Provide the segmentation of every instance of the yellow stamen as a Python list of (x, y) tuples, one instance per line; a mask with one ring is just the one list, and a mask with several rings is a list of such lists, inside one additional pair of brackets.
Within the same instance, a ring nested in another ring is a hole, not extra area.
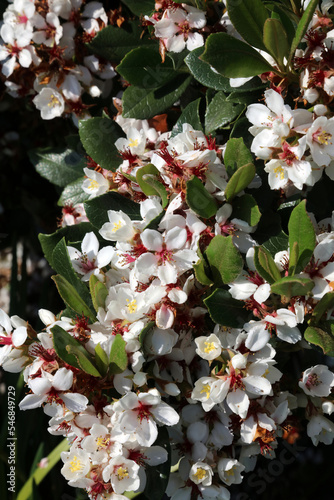
[(229, 476), (233, 476), (234, 474), (234, 469), (233, 467), (230, 469), (225, 471), (226, 475)]
[(75, 472), (82, 470), (84, 466), (81, 461), (78, 457), (74, 456), (71, 462), (70, 463), (70, 472), (74, 473)]
[(215, 346), (213, 342), (204, 342), (204, 344), (206, 347), (205, 346), (204, 351), (205, 353), (209, 353), (214, 350), (215, 350)]
[(208, 399), (210, 395), (211, 389), (209, 384), (205, 384), (207, 385), (204, 385), (202, 391), (201, 389), (200, 394), (205, 393), (207, 397), (207, 399)]
[(281, 180), (284, 180), (284, 170), (282, 166), (280, 165), (276, 167), (273, 170), (276, 175), (275, 175), (277, 178), (279, 174)]
[(323, 130), (317, 137), (317, 142), (323, 145), (328, 145), (332, 136), (331, 134)]
[(116, 232), (118, 230), (122, 227), (122, 221), (120, 220), (116, 223), (115, 221), (114, 226), (114, 228), (113, 226), (112, 232)]
[(58, 98), (53, 94), (51, 94), (50, 98), (50, 102), (48, 103), (48, 107), (53, 107), (60, 104), (60, 102)]
[(106, 448), (108, 446), (109, 442), (110, 441), (108, 437), (103, 437), (101, 436), (97, 438), (96, 443), (98, 448)]
[(99, 185), (97, 181), (95, 180), (91, 180), (89, 185), (88, 188), (88, 189), (95, 190), (93, 189), (98, 189)]
[(117, 470), (118, 481), (119, 479), (120, 481), (129, 476), (128, 471), (128, 469), (126, 468), (119, 467)]
[(138, 139), (133, 140), (133, 139), (130, 138), (129, 141), (129, 147), (137, 147), (138, 145)]
[(127, 306), (130, 313), (131, 314), (135, 312), (136, 312), (137, 308), (137, 303), (135, 299), (130, 302), (128, 298), (126, 301), (128, 302)]
[(194, 475), (198, 481), (199, 481), (203, 480), (206, 476), (207, 475), (207, 471), (206, 470), (202, 468), (198, 468), (195, 474)]

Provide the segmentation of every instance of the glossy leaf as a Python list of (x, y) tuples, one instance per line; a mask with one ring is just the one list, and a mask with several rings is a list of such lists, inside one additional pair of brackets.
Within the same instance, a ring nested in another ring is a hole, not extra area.
[(205, 118), (205, 131), (207, 135), (213, 132), (217, 129), (224, 126), (232, 121), (243, 111), (244, 107), (243, 105), (232, 102), (226, 100), (226, 95), (221, 91), (217, 93), (209, 104), (206, 111)]
[(253, 157), (251, 153), (244, 143), (243, 139), (241, 138), (232, 138), (228, 140), (225, 151), (224, 156), (224, 165), (230, 178), (236, 170), (241, 167), (245, 165), (253, 162)]
[(261, 247), (255, 247), (254, 257), (254, 261), (256, 269), (260, 276), (265, 279), (268, 283), (272, 284), (277, 281), (281, 280), (281, 274), (276, 265), (275, 262), (270, 254), (265, 248)]
[(289, 45), (287, 35), (282, 24), (279, 19), (272, 18), (265, 21), (263, 35), (263, 40), (268, 53), (270, 53), (278, 63), (281, 68), (284, 66), (283, 60), (288, 58), (289, 50)]
[(109, 170), (114, 171), (118, 168), (122, 161), (120, 154), (115, 145), (117, 139), (125, 136), (125, 135), (120, 126), (115, 121), (108, 118), (100, 117), (94, 117), (87, 120), (81, 120), (79, 123), (79, 135), (85, 150), (90, 157), (103, 168)]
[(155, 325), (155, 321), (149, 321), (148, 323), (143, 329), (140, 333), (139, 336), (139, 340), (142, 346), (144, 345), (145, 339), (145, 338), (147, 334)]
[(95, 365), (94, 360), (89, 352), (85, 349), (83, 345), (57, 324), (51, 329), (53, 337), (53, 343), (57, 354), (63, 361), (71, 366), (82, 370), (86, 373), (95, 377), (99, 377), (101, 376)]
[(268, 240), (262, 244), (262, 247), (269, 251), (270, 254), (274, 257), (277, 252), (283, 251), (288, 249), (288, 245), (289, 241), (288, 235), (282, 231), (280, 231), (280, 232), (277, 236), (273, 236)]
[(155, 4), (154, 0), (140, 0), (140, 2), (137, 0), (122, 0), (122, 1), (133, 13), (139, 17), (145, 15), (149, 15), (153, 12), (155, 8)]
[(61, 196), (58, 202), (58, 205), (63, 206), (70, 204), (73, 205), (84, 202), (89, 198), (89, 194), (83, 191), (82, 186), (85, 177), (80, 177), (67, 185), (62, 192)]
[(109, 360), (107, 355), (105, 351), (104, 351), (99, 343), (95, 348), (95, 362), (98, 369), (102, 376), (106, 376), (109, 366)]
[(186, 199), (189, 206), (196, 214), (206, 219), (211, 217), (216, 214), (218, 207), (217, 201), (205, 188), (201, 181), (197, 177), (193, 176), (186, 184)]
[(324, 354), (330, 356), (334, 356), (334, 332), (332, 327), (330, 333), (318, 327), (314, 326), (309, 326), (306, 330), (304, 334), (304, 338), (310, 343), (315, 345), (321, 348)]
[(312, 324), (317, 325), (323, 317), (327, 311), (333, 308), (334, 306), (334, 290), (333, 292), (329, 292), (324, 295), (317, 304), (314, 309), (312, 315)]
[(86, 160), (82, 155), (75, 151), (70, 149), (56, 148), (46, 147), (48, 148), (41, 148), (29, 151), (28, 155), (37, 172), (52, 183), (60, 187), (64, 187), (82, 177), (83, 173), (83, 169), (86, 165)]
[(211, 241), (205, 252), (207, 257), (214, 283), (218, 286), (222, 286), (224, 284), (230, 283), (236, 279), (242, 271), (243, 265), (243, 261), (240, 253), (233, 243), (232, 235), (225, 237), (221, 235), (216, 235)]
[(269, 15), (268, 11), (260, 0), (242, 0), (241, 2), (237, 2), (234, 0), (227, 0), (226, 2), (229, 18), (236, 29), (249, 44), (263, 50), (267, 50), (263, 42), (263, 30), (264, 24)]
[(124, 92), (122, 97), (123, 109), (123, 118), (149, 119), (156, 115), (161, 113), (172, 106), (182, 95), (185, 92), (191, 81), (192, 77), (187, 75), (179, 74), (174, 79), (158, 88), (154, 89), (144, 89), (133, 86), (128, 87)]
[(289, 276), (293, 276), (295, 273), (296, 266), (298, 261), (299, 253), (299, 245), (297, 241), (296, 240), (293, 244), (292, 248), (290, 248), (289, 261), (289, 271), (288, 269)]
[(301, 278), (297, 276), (288, 276), (282, 278), (271, 285), (271, 292), (289, 298), (299, 296), (305, 296), (309, 294), (314, 287), (314, 283), (313, 280), (306, 278)]
[(59, 275), (54, 275), (56, 276), (52, 276), (53, 281), (55, 282), (59, 293), (66, 305), (74, 311), (80, 315), (84, 315), (94, 321), (96, 320), (95, 314), (93, 312), (87, 305), (83, 300), (77, 291), (64, 277)]
[(271, 66), (258, 52), (249, 45), (225, 33), (216, 33), (210, 35), (207, 40), (205, 50), (201, 57), (203, 61), (207, 62), (222, 75), (230, 78), (249, 77), (259, 75), (265, 72), (274, 71)]
[(226, 187), (225, 192), (226, 201), (230, 202), (235, 196), (246, 188), (254, 178), (256, 172), (254, 164), (247, 164), (237, 170), (232, 176), (228, 182)]
[(210, 275), (210, 268), (205, 258), (199, 249), (198, 252), (200, 259), (197, 264), (193, 266), (195, 274), (196, 279), (203, 285), (210, 286), (214, 283), (213, 282), (208, 276)]
[(94, 274), (92, 274), (89, 280), (90, 292), (92, 299), (93, 305), (96, 312), (98, 312), (99, 308), (104, 308), (105, 306), (105, 301), (108, 295), (108, 290), (105, 284), (100, 281)]
[(183, 131), (183, 124), (189, 124), (196, 130), (202, 131), (202, 127), (200, 118), (199, 113), (199, 108), (201, 100), (200, 98), (191, 102), (186, 106), (173, 128), (172, 131), (171, 138)]
[(115, 337), (111, 347), (109, 358), (109, 373), (114, 374), (121, 373), (127, 368), (128, 364), (128, 359), (127, 354), (125, 349), (126, 343), (121, 335), (117, 334)]
[(291, 249), (296, 241), (299, 247), (299, 254), (297, 263), (295, 269), (296, 274), (302, 271), (309, 262), (316, 244), (316, 240), (315, 231), (311, 220), (306, 211), (306, 203), (305, 200), (295, 207), (292, 212), (288, 223), (289, 237), (289, 245)]
[(243, 327), (249, 316), (247, 310), (243, 307), (244, 303), (240, 301), (233, 299), (228, 291), (217, 288), (209, 297), (204, 300), (206, 306), (213, 321), (219, 324), (227, 327), (238, 328)]
[(136, 181), (139, 185), (144, 194), (148, 196), (159, 196), (161, 199), (163, 208), (167, 205), (168, 201), (167, 193), (166, 189), (162, 183), (158, 181), (157, 176), (161, 175), (159, 171), (153, 164), (148, 164), (138, 169), (136, 175)]
[(318, 0), (311, 0), (304, 12), (302, 17), (298, 24), (294, 39), (292, 40), (289, 59), (290, 61), (294, 55), (294, 54), (305, 34), (315, 11), (316, 7), (318, 6), (319, 2)]
[(232, 218), (236, 218), (242, 220), (246, 222), (251, 226), (256, 226), (259, 222), (261, 217), (261, 213), (255, 199), (250, 194), (245, 194), (241, 196), (234, 198), (233, 203), (233, 207)]

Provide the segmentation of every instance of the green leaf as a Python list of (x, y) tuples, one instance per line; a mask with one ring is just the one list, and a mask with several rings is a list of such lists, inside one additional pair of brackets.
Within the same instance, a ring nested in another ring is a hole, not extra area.
[(127, 214), (132, 220), (141, 220), (140, 209), (140, 205), (116, 192), (112, 191), (91, 200), (90, 200), (84, 204), (87, 217), (94, 226), (100, 229), (104, 223), (109, 222), (107, 211), (109, 210), (120, 211), (120, 210)]
[(256, 226), (259, 222), (261, 217), (261, 213), (255, 199), (250, 194), (244, 194), (243, 196), (237, 197), (233, 200), (233, 209), (232, 218), (236, 218), (242, 220), (246, 222), (251, 226)]
[(28, 500), (31, 496), (33, 492), (33, 484), (40, 484), (44, 478), (53, 468), (57, 464), (61, 457), (60, 456), (63, 451), (67, 451), (70, 446), (67, 439), (63, 439), (52, 451), (47, 457), (47, 466), (42, 468), (37, 468), (35, 472), (31, 475), (19, 492), (17, 496), (17, 500)]
[(232, 235), (225, 237), (221, 235), (216, 235), (211, 241), (205, 252), (211, 271), (215, 285), (220, 286), (224, 284), (230, 283), (236, 279), (242, 271), (243, 265), (243, 261), (241, 255), (233, 243)]
[(107, 355), (105, 351), (104, 351), (99, 343), (95, 348), (95, 362), (99, 371), (103, 377), (107, 374), (109, 366), (109, 360)]
[(314, 228), (310, 218), (307, 213), (306, 208), (306, 201), (304, 200), (295, 207), (292, 212), (288, 223), (289, 237), (289, 244), (290, 248), (293, 248), (294, 242), (297, 242), (299, 247), (299, 255), (295, 270), (296, 274), (302, 271), (309, 262), (316, 244), (316, 237)]
[(67, 280), (71, 286), (73, 286), (83, 301), (91, 307), (91, 298), (86, 286), (81, 280), (76, 273), (72, 265), (68, 252), (65, 239), (64, 237), (56, 246), (54, 249), (52, 256), (53, 267), (56, 272)]
[(297, 276), (288, 276), (282, 278), (271, 285), (271, 292), (289, 298), (299, 296), (305, 296), (309, 294), (314, 287), (314, 283), (313, 280), (306, 278), (301, 278)]
[(140, 0), (140, 2), (137, 0), (122, 0), (122, 1), (133, 13), (139, 17), (142, 16), (146, 15), (150, 15), (155, 9), (155, 4), (154, 0)]
[(157, 466), (151, 466), (147, 465), (145, 466), (146, 478), (146, 485), (143, 493), (147, 499), (161, 500), (165, 497), (165, 493), (169, 479), (171, 463), (171, 452), (169, 440), (169, 435), (166, 427), (158, 427), (158, 436), (153, 446), (159, 446), (165, 449), (168, 455), (167, 461)]
[(247, 164), (237, 170), (232, 176), (228, 182), (226, 187), (225, 192), (226, 201), (229, 202), (240, 192), (242, 191), (250, 184), (254, 177), (256, 172), (254, 164)]
[(289, 45), (286, 32), (282, 24), (279, 19), (272, 18), (265, 21), (263, 35), (263, 40), (267, 50), (267, 52), (271, 54), (277, 62), (280, 68), (284, 67), (283, 59), (288, 57), (289, 49)]
[(249, 77), (259, 75), (265, 72), (274, 71), (271, 65), (253, 48), (240, 40), (225, 33), (216, 33), (210, 35), (207, 40), (205, 50), (201, 57), (203, 61), (207, 62), (222, 75), (230, 78)]
[(319, 0), (311, 0), (298, 24), (296, 32), (293, 40), (292, 40), (289, 58), (290, 62), (294, 54), (306, 32), (315, 10), (319, 3)]
[(45, 148), (41, 148), (29, 151), (28, 154), (30, 160), (39, 174), (57, 186), (64, 187), (83, 176), (83, 169), (86, 165), (86, 161), (84, 157), (75, 151), (70, 149), (56, 148), (49, 147)]
[(203, 131), (202, 126), (199, 114), (199, 108), (201, 100), (200, 98), (191, 102), (186, 106), (173, 128), (172, 131), (171, 137), (175, 136), (183, 131), (183, 124), (189, 124), (196, 130)]
[(100, 308), (104, 308), (105, 306), (105, 301), (108, 295), (108, 290), (105, 284), (100, 281), (94, 274), (92, 274), (89, 280), (90, 291), (94, 308), (97, 313), (99, 309)]
[(139, 47), (132, 50), (124, 57), (116, 69), (119, 74), (128, 82), (132, 85), (142, 88), (147, 89), (157, 88), (164, 84), (175, 76), (172, 60), (167, 57), (163, 64), (159, 53), (158, 46), (153, 46), (151, 47)]
[(122, 99), (123, 107), (123, 117), (127, 118), (146, 119), (151, 118), (156, 115), (161, 113), (172, 106), (182, 95), (190, 84), (193, 77), (179, 74), (173, 80), (162, 86), (156, 89), (142, 89), (137, 87), (131, 86), (124, 91)]
[(241, 113), (245, 106), (233, 102), (227, 101), (224, 93), (221, 91), (217, 93), (209, 104), (206, 111), (205, 118), (205, 131), (207, 135), (219, 128), (229, 123), (234, 119)]
[(236, 29), (249, 44), (263, 50), (267, 50), (263, 42), (263, 30), (264, 24), (269, 15), (261, 0), (242, 0), (241, 2), (237, 2), (234, 0), (227, 0), (226, 2), (229, 18)]
[(255, 265), (256, 269), (260, 276), (265, 279), (268, 283), (272, 284), (277, 281), (281, 280), (281, 274), (276, 265), (275, 262), (268, 251), (262, 247), (255, 247), (254, 260)]
[(147, 334), (155, 325), (156, 324), (155, 321), (149, 321), (148, 323), (143, 329), (140, 333), (139, 336), (139, 340), (141, 345), (143, 346), (145, 341), (145, 338)]
[(95, 377), (100, 377), (101, 375), (95, 366), (93, 358), (91, 356), (81, 343), (59, 326), (56, 325), (51, 329), (53, 337), (53, 343), (58, 356), (69, 365), (82, 370), (86, 373)]
[(127, 354), (125, 349), (126, 343), (120, 334), (117, 334), (112, 344), (109, 357), (109, 373), (114, 374), (121, 373), (127, 368), (128, 364), (128, 359)]
[(243, 307), (244, 303), (240, 301), (233, 299), (228, 291), (218, 288), (208, 297), (204, 301), (205, 304), (213, 321), (219, 324), (227, 327), (238, 328), (243, 327), (249, 316), (247, 310)]
[(125, 137), (125, 134), (116, 122), (108, 118), (94, 117), (87, 120), (81, 120), (79, 123), (79, 135), (85, 150), (90, 157), (103, 168), (108, 170), (115, 171), (122, 162), (120, 154), (115, 145), (116, 140), (122, 137)]
[(161, 199), (163, 208), (165, 208), (168, 203), (168, 197), (166, 189), (161, 182), (158, 181), (156, 177), (160, 175), (160, 173), (156, 167), (152, 164), (148, 164), (141, 168), (139, 168), (136, 174), (136, 181), (139, 185), (143, 192), (148, 196), (154, 195), (155, 196), (159, 196)]
[(304, 338), (310, 343), (320, 347), (325, 355), (334, 356), (334, 344), (333, 325), (329, 325), (331, 326), (331, 333), (327, 332), (320, 328), (313, 326), (309, 326), (306, 330), (304, 334)]
[(82, 223), (64, 227), (51, 234), (39, 234), (38, 237), (44, 254), (51, 267), (54, 268), (53, 265), (52, 255), (55, 247), (60, 240), (64, 237), (67, 245), (82, 240), (87, 233), (93, 231), (98, 238), (102, 239), (94, 226), (87, 222), (82, 222)]
[(293, 276), (295, 273), (296, 266), (298, 261), (299, 253), (299, 246), (297, 241), (296, 240), (293, 244), (292, 248), (290, 249), (289, 262), (289, 268), (288, 272), (289, 276)]
[(208, 276), (210, 273), (210, 268), (205, 258), (202, 253), (198, 249), (198, 253), (200, 257), (200, 258), (199, 262), (197, 264), (193, 265), (194, 270), (196, 279), (203, 285), (212, 286), (213, 282)]
[(284, 28), (287, 35), (289, 45), (291, 46), (292, 41), (295, 35), (295, 27), (289, 16), (288, 16), (280, 6), (274, 5), (270, 8), (272, 9), (271, 16), (272, 18), (279, 19), (281, 22)]
[(265, 249), (269, 251), (270, 254), (274, 257), (277, 252), (283, 251), (288, 249), (288, 245), (289, 241), (288, 235), (283, 231), (279, 231), (281, 232), (276, 236), (273, 236), (268, 240), (264, 243), (262, 245)]
[(64, 277), (59, 275), (54, 275), (56, 276), (52, 276), (53, 281), (55, 282), (59, 293), (66, 305), (74, 311), (80, 315), (84, 315), (94, 321), (96, 320), (95, 314), (93, 312), (87, 305), (83, 300), (77, 291)]
[[(147, 34), (143, 33), (143, 28), (138, 20), (124, 24), (123, 24), (121, 28), (114, 26), (108, 26), (101, 30), (97, 34), (87, 46), (91, 53), (93, 53), (113, 62), (119, 62), (130, 50), (139, 46), (150, 47), (157, 42), (152, 39)], [(141, 2), (135, 2), (139, 5)]]
[(334, 292), (328, 292), (322, 297), (315, 307), (312, 314), (312, 318), (311, 320), (313, 324), (317, 325), (327, 311), (328, 310), (333, 308), (334, 306)]
[(89, 194), (83, 191), (82, 186), (85, 177), (81, 177), (68, 184), (62, 192), (60, 199), (58, 201), (58, 205), (63, 206), (69, 204), (74, 205), (85, 201), (89, 198)]
[(184, 60), (192, 74), (198, 82), (207, 87), (217, 90), (221, 90), (229, 93), (234, 92), (239, 92), (257, 90), (263, 88), (263, 85), (260, 80), (256, 79), (250, 81), (239, 87), (231, 87), (229, 78), (223, 76), (214, 71), (209, 64), (200, 59), (203, 52), (203, 47), (200, 47), (190, 52)]
[(224, 164), (229, 177), (231, 177), (236, 170), (241, 167), (245, 165), (253, 162), (253, 157), (251, 153), (244, 143), (243, 139), (241, 138), (233, 138), (228, 140), (225, 151), (224, 156)]
[(201, 181), (197, 177), (193, 176), (186, 184), (186, 199), (187, 203), (192, 210), (198, 215), (206, 219), (211, 217), (216, 214), (218, 207), (217, 201), (205, 188)]

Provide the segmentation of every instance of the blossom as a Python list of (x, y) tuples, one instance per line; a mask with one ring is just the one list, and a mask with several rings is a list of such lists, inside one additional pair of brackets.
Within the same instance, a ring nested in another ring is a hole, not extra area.
[(329, 396), (331, 389), (334, 385), (334, 374), (329, 370), (327, 366), (323, 365), (317, 365), (304, 371), (302, 380), (299, 381), (299, 385), (304, 391), (308, 395), (322, 397)]
[(82, 275), (82, 281), (88, 281), (91, 275), (93, 274), (98, 277), (101, 276), (101, 269), (107, 266), (112, 260), (114, 251), (113, 247), (108, 246), (99, 250), (99, 242), (96, 236), (93, 232), (90, 232), (85, 235), (82, 241), (81, 247), (82, 251), (78, 251), (76, 248), (69, 246), (67, 248), (72, 264), (76, 272)]
[(239, 484), (242, 482), (242, 478), (241, 473), (245, 470), (245, 466), (235, 459), (223, 458), (219, 460), (217, 467), (218, 467), (218, 473), (220, 478), (224, 483), (228, 485), (235, 484)]
[(41, 117), (46, 120), (50, 120), (56, 117), (61, 116), (64, 111), (65, 107), (65, 102), (62, 95), (57, 91), (49, 87), (46, 87), (41, 90), (33, 100), (34, 103), (37, 109), (41, 111)]
[(2, 38), (7, 45), (0, 46), (0, 61), (5, 61), (2, 65), (2, 72), (7, 78), (13, 73), (17, 60), (21, 66), (25, 68), (29, 67), (32, 61), (32, 57), (31, 52), (28, 48), (32, 35), (32, 31), (31, 31), (20, 24), (13, 27), (11, 24), (3, 24), (0, 33)]

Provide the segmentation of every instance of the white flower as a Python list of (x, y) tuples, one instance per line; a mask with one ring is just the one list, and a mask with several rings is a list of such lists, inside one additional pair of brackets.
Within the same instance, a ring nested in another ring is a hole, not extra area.
[(25, 28), (23, 24), (13, 26), (9, 24), (3, 24), (0, 31), (1, 37), (7, 45), (0, 45), (0, 61), (6, 60), (2, 65), (2, 73), (8, 78), (14, 71), (17, 60), (22, 67), (27, 68), (29, 67), (32, 61), (32, 56), (28, 47), (31, 39), (32, 33), (29, 29)]
[(275, 325), (277, 337), (284, 341), (289, 343), (294, 344), (303, 339), (299, 330), (296, 325), (299, 322), (295, 313), (287, 309), (278, 309), (276, 316), (267, 315), (264, 319), (264, 321), (272, 325)]
[(48, 87), (46, 87), (41, 90), (33, 100), (34, 103), (37, 109), (41, 111), (41, 117), (46, 120), (50, 120), (63, 114), (65, 107), (65, 102), (61, 94), (55, 90)]
[(219, 338), (214, 334), (212, 334), (208, 337), (203, 336), (195, 338), (195, 342), (197, 346), (196, 353), (202, 358), (208, 360), (212, 360), (220, 356), (221, 352), (221, 344)]
[(106, 483), (110, 482), (115, 493), (121, 494), (125, 491), (133, 490), (134, 491), (138, 489), (140, 484), (140, 480), (138, 474), (140, 467), (133, 460), (129, 460), (120, 455), (115, 457), (111, 459), (108, 465), (104, 468), (103, 473), (103, 479)]
[(203, 408), (206, 412), (211, 410), (215, 404), (221, 403), (225, 398), (229, 390), (230, 384), (230, 379), (223, 380), (211, 377), (202, 377), (196, 381), (191, 396), (193, 400), (201, 402)]
[(78, 251), (76, 248), (69, 246), (67, 248), (74, 270), (82, 275), (82, 281), (89, 281), (90, 276), (93, 274), (97, 276), (101, 275), (101, 269), (109, 264), (113, 257), (114, 251), (113, 247), (108, 246), (99, 250), (99, 242), (96, 236), (92, 231), (84, 236), (81, 246), (82, 252)]
[(69, 452), (62, 452), (61, 457), (64, 463), (64, 465), (61, 470), (62, 475), (69, 481), (76, 481), (86, 476), (90, 469), (90, 460), (89, 455), (86, 451), (76, 448)]
[(227, 485), (236, 484), (241, 484), (242, 480), (241, 472), (245, 470), (245, 466), (235, 459), (223, 458), (219, 460), (217, 467), (220, 479)]
[(32, 37), (33, 41), (37, 44), (43, 44), (49, 47), (59, 43), (63, 33), (63, 29), (60, 23), (58, 16), (54, 13), (48, 12), (45, 19), (39, 14), (35, 14), (34, 19), (34, 26), (39, 31), (35, 31)]
[(189, 479), (196, 484), (201, 484), (204, 486), (208, 486), (212, 484), (212, 480), (213, 472), (211, 467), (207, 464), (203, 462), (196, 462), (191, 468), (189, 474)]
[(24, 364), (28, 359), (19, 348), (24, 345), (27, 338), (27, 331), (26, 322), (17, 316), (10, 318), (8, 316), (4, 311), (0, 309), (0, 347), (0, 365), (7, 371), (14, 373), (20, 372)]
[(313, 159), (318, 166), (328, 166), (334, 157), (334, 142), (333, 138), (334, 132), (334, 120), (332, 119), (328, 120), (325, 116), (321, 116), (315, 119), (315, 120), (307, 132), (306, 137), (307, 144), (309, 145)]
[(144, 154), (146, 146), (146, 136), (144, 130), (138, 131), (135, 127), (130, 127), (127, 133), (127, 138), (119, 138), (115, 143), (115, 145), (119, 151), (124, 151), (129, 150), (132, 155), (137, 155), (139, 156)]
[(108, 210), (107, 215), (108, 213), (109, 222), (105, 223), (99, 231), (99, 232), (103, 238), (109, 241), (128, 241), (132, 239), (135, 234), (135, 230), (131, 220), (128, 215), (121, 211)]
[(307, 425), (307, 435), (311, 438), (314, 445), (317, 446), (319, 442), (324, 443), (328, 445), (332, 444), (334, 436), (334, 424), (328, 419), (321, 415), (316, 415), (311, 417), (311, 418)]
[(327, 366), (323, 365), (317, 365), (307, 369), (303, 374), (302, 381), (299, 381), (299, 385), (304, 391), (308, 395), (321, 397), (325, 397), (329, 395), (334, 384), (334, 374), (329, 370)]
[(83, 182), (82, 187), (83, 191), (90, 195), (89, 198), (90, 199), (94, 198), (103, 194), (109, 190), (109, 182), (107, 178), (101, 173), (91, 169), (85, 168), (83, 170), (87, 178)]

